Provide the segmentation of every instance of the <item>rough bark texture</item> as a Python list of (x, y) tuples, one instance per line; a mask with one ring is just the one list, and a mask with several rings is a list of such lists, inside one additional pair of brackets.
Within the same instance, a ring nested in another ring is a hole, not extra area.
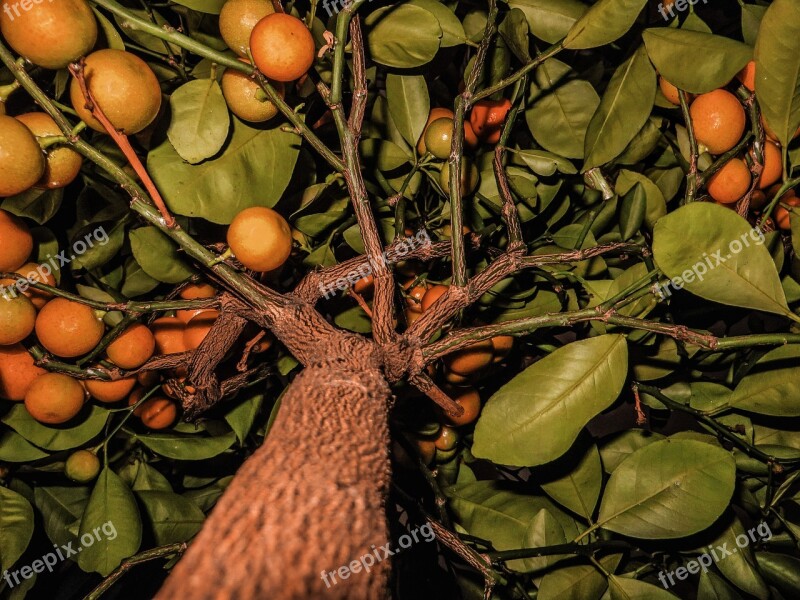
[(244, 463), (201, 531), (158, 594), (157, 599), (262, 599), (276, 600), (324, 598), (375, 600), (386, 594), (390, 560), (376, 561), (371, 571), (352, 574), (348, 579), (326, 584), (320, 574), (333, 571), (389, 542), (384, 504), (390, 480), (388, 416), (392, 394), (375, 358), (375, 347), (362, 339), (347, 336), (330, 360), (307, 365), (284, 394), (278, 416), (264, 444)]

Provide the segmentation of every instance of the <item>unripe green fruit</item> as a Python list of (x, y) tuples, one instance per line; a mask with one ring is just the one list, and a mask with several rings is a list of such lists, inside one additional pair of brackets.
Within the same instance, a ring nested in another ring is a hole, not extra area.
[(65, 464), (65, 473), (68, 478), (79, 483), (86, 483), (95, 479), (100, 471), (100, 462), (98, 457), (93, 453), (87, 450), (78, 450), (70, 455)]
[[(466, 196), (472, 193), (478, 187), (479, 174), (477, 169), (467, 157), (462, 157), (461, 162), (461, 171), (460, 175), (461, 187), (461, 192), (462, 196)], [(445, 194), (450, 195), (450, 163), (445, 161), (440, 172), (439, 182)]]

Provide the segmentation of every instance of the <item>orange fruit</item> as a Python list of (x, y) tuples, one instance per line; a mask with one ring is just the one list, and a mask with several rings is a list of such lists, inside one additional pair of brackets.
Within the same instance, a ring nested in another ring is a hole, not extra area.
[(236, 258), (248, 269), (255, 271), (271, 271), (283, 265), (290, 255), (292, 247), (291, 229), (285, 219), (273, 209), (264, 207), (252, 207), (242, 211), (236, 215), (230, 225), (227, 235), (227, 241)]
[(187, 323), (195, 316), (209, 309), (185, 309), (183, 310), (179, 310), (175, 312), (175, 316), (179, 319), (184, 323)]
[[(267, 99), (264, 92), (257, 82), (244, 73), (231, 69), (226, 69), (222, 76), (221, 83), (222, 92), (229, 109), (242, 120), (250, 122), (265, 122), (276, 116), (279, 111), (277, 107)], [(270, 82), (276, 90), (279, 96), (283, 99), (285, 94), (284, 84), (280, 82)]]
[[(77, 178), (81, 168), (83, 160), (80, 154), (66, 146), (51, 146), (46, 152), (46, 164), (44, 174), (41, 179), (37, 182), (36, 186), (52, 189), (65, 187)], [(16, 119), (21, 122), (38, 138), (42, 138), (50, 136), (61, 136), (62, 132), (50, 115), (40, 112), (32, 112), (17, 116)]]
[[(133, 406), (141, 400), (148, 391), (145, 387), (136, 387), (129, 396), (128, 401), (128, 406)], [(144, 403), (132, 411), (134, 415), (140, 417)]]
[(470, 383), (471, 378), (463, 375), (458, 374), (448, 369), (444, 369), (444, 381), (450, 385), (461, 386), (465, 385)]
[(33, 418), (41, 423), (53, 425), (65, 423), (77, 415), (81, 410), (85, 401), (85, 394), (83, 386), (75, 379), (60, 373), (45, 373), (34, 380), (27, 390), (24, 401), (26, 409)]
[(491, 340), (485, 340), (471, 345), (446, 356), (444, 360), (449, 370), (456, 374), (464, 376), (471, 375), (481, 370), (492, 363), (493, 355), (493, 348)]
[(126, 398), (130, 394), (137, 383), (136, 377), (130, 377), (111, 381), (87, 380), (84, 383), (85, 388), (93, 398), (103, 403), (113, 403), (118, 402)]
[(473, 150), (477, 148), (479, 144), (479, 141), (470, 122), (467, 120), (465, 120), (464, 125), (464, 144), (467, 149)]
[(13, 117), (2, 115), (0, 119), (0, 174), (0, 197), (12, 196), (23, 192), (34, 186), (41, 178), (45, 171), (45, 156), (32, 132), (24, 125)]
[(353, 291), (357, 293), (362, 295), (370, 293), (374, 290), (374, 275), (370, 274), (362, 278), (355, 282), (353, 286)]
[(147, 388), (151, 388), (160, 382), (161, 378), (160, 374), (156, 371), (142, 371), (137, 374), (137, 380), (139, 384)]
[(0, 397), (7, 400), (18, 401), (24, 400), (25, 395), (32, 382), (47, 371), (35, 365), (33, 357), (20, 343), (6, 346), (0, 346)]
[(445, 108), (432, 108), (430, 111), (426, 124), (418, 141), (417, 150), (420, 155), (424, 155), (427, 151), (427, 148), (425, 144), (425, 135), (427, 131), (427, 127), (434, 121), (441, 118), (447, 118), (454, 119), (454, 114), (452, 110)]
[(60, 0), (56, 1), (32, 0), (17, 2), (5, 0), (0, 15), (0, 31), (7, 42), (16, 52), (34, 64), (47, 69), (60, 69), (88, 53), (94, 47), (97, 37), (97, 23), (89, 5), (85, 0)]
[(268, 79), (283, 82), (296, 80), (306, 73), (313, 64), (315, 57), (315, 44), (311, 34), (303, 21), (287, 13), (273, 13), (261, 19), (253, 29), (250, 39), (250, 48), (256, 66)]
[(722, 89), (718, 89), (711, 92), (698, 96), (693, 102), (690, 108), (690, 115), (694, 128), (695, 135), (698, 142), (706, 146), (711, 154), (722, 154), (734, 147), (740, 140), (744, 131), (746, 119), (743, 107), (734, 95)]
[(752, 194), (750, 201), (750, 209), (754, 211), (759, 211), (766, 205), (767, 201), (767, 197), (765, 193), (761, 190), (755, 189)]
[[(462, 197), (469, 195), (478, 187), (479, 174), (476, 166), (467, 158), (462, 155), (461, 162), (461, 170), (460, 174), (461, 190)], [(449, 180), (450, 162), (444, 162), (440, 171), (439, 182), (445, 194), (450, 195), (450, 182)]]
[[(145, 62), (137, 56), (125, 51), (113, 49), (103, 49), (90, 54), (85, 60), (85, 77), (89, 89), (97, 103), (114, 127), (127, 135), (133, 135), (145, 129), (158, 115), (162, 99), (160, 86), (155, 74)], [(86, 107), (86, 102), (77, 80), (73, 79), (70, 86), (70, 96), (73, 107), (79, 116), (89, 127), (98, 132), (105, 133), (105, 129)]]
[(421, 460), (425, 465), (429, 465), (434, 459), (436, 451), (436, 447), (434, 441), (429, 439), (417, 439), (417, 449)]
[[(32, 263), (27, 263), (16, 269), (14, 271), (29, 281), (46, 284), (55, 287), (56, 281), (54, 276), (49, 268), (40, 268), (40, 264)], [(31, 301), (37, 309), (41, 309), (49, 299), (53, 297), (51, 293), (34, 289), (35, 288), (28, 288), (23, 292)], [(19, 279), (1, 279), (0, 285), (12, 285)]]
[[(33, 250), (33, 238), (28, 227), (23, 220), (4, 210), (0, 209), (0, 247), (0, 272), (14, 272), (28, 260)], [(0, 150), (0, 157), (2, 156), (2, 150)], [(2, 158), (0, 158), (0, 165), (2, 164)]]
[(135, 323), (123, 331), (107, 348), (106, 352), (110, 360), (122, 369), (136, 369), (145, 363), (153, 354), (155, 350), (155, 338), (148, 327), (140, 323)]
[[(777, 143), (779, 141), (777, 135), (769, 126), (764, 118), (763, 113), (760, 118), (761, 124), (765, 131), (766, 137), (770, 140)], [(792, 137), (792, 139), (796, 139), (800, 134), (800, 126)]]
[(708, 193), (713, 199), (722, 204), (728, 204), (738, 201), (749, 189), (752, 179), (750, 172), (745, 162), (741, 159), (737, 158), (733, 158), (727, 163), (709, 179), (707, 187)]
[(150, 327), (155, 339), (156, 349), (158, 354), (173, 354), (183, 352), (187, 350), (184, 340), (185, 323), (176, 317), (162, 317), (153, 321)]
[(216, 295), (216, 288), (207, 283), (192, 283), (187, 285), (180, 291), (179, 295), (180, 299), (189, 300), (212, 298)]
[(445, 425), (441, 427), (439, 432), (434, 441), (434, 444), (437, 450), (445, 451), (452, 450), (456, 446), (458, 439), (458, 432), (454, 429)]
[(23, 340), (32, 333), (36, 319), (36, 309), (30, 300), (22, 294), (14, 296), (0, 297), (0, 346), (15, 344)]
[(70, 455), (66, 461), (64, 471), (66, 476), (73, 481), (80, 483), (86, 483), (95, 479), (100, 471), (101, 466), (97, 455), (90, 451), (86, 450), (77, 450)]
[(93, 309), (85, 305), (62, 298), (54, 298), (43, 307), (36, 318), (35, 329), (38, 340), (45, 348), (56, 356), (69, 358), (83, 355), (95, 348), (102, 338), (104, 333), (104, 326), (102, 321), (96, 317)]
[(747, 64), (736, 76), (739, 81), (752, 92), (755, 91), (755, 74), (756, 64), (754, 60), (750, 60)]
[(494, 354), (493, 363), (499, 363), (511, 353), (514, 343), (514, 336), (500, 335), (491, 338)]
[(275, 12), (271, 0), (228, 0), (223, 6), (219, 16), (219, 28), (223, 39), (230, 49), (241, 57), (246, 57), (250, 44), (250, 37), (255, 26), (261, 19)]
[(175, 403), (167, 398), (155, 396), (145, 401), (140, 407), (140, 417), (143, 424), (151, 429), (156, 430), (165, 429), (173, 424), (177, 415), (177, 408)]
[(509, 99), (504, 98), (500, 100), (480, 100), (473, 107), (470, 114), (470, 123), (477, 138), (486, 143), (495, 144), (499, 141), (502, 131), (503, 124), (512, 105)]
[(459, 393), (452, 399), (465, 410), (460, 417), (455, 417), (445, 414), (444, 418), (451, 426), (462, 426), (467, 425), (473, 422), (477, 419), (480, 412), (481, 404), (480, 395), (476, 389), (470, 387), (458, 391)]
[[(679, 107), (680, 103), (679, 91), (678, 88), (659, 75), (658, 81), (660, 90), (667, 101)], [(691, 102), (693, 98), (693, 95), (687, 93), (687, 101)]]
[(424, 138), (425, 145), (429, 152), (435, 157), (439, 159), (444, 159), (448, 157), (450, 153), (454, 127), (453, 119), (445, 117), (435, 120), (426, 127)]
[(188, 322), (184, 331), (184, 344), (188, 350), (194, 350), (199, 346), (208, 334), (219, 315), (219, 310), (204, 310), (195, 316)]
[[(775, 207), (774, 214), (775, 221), (780, 229), (786, 231), (791, 230), (791, 220), (789, 211), (779, 204)], [(787, 192), (782, 198), (780, 202), (788, 205), (792, 207), (796, 207), (800, 206), (800, 199), (792, 191), (791, 195)]]
[[(764, 161), (763, 170), (760, 177), (758, 185), (759, 189), (763, 189), (767, 188), (779, 180), (783, 173), (783, 163), (782, 154), (780, 146), (774, 143), (767, 141), (764, 146)], [(754, 152), (750, 150), (751, 157), (755, 160)]]
[(427, 283), (424, 281), (414, 286), (409, 288), (416, 278), (412, 278), (405, 283), (403, 287), (406, 291), (406, 302), (407, 310), (412, 312), (421, 313), (423, 312), (422, 302), (424, 297), (428, 291)]
[(409, 327), (421, 317), (422, 312), (413, 311), (407, 308), (406, 308), (404, 312), (406, 326)]
[(449, 286), (443, 285), (434, 285), (428, 289), (422, 298), (421, 303), (421, 309), (423, 312), (428, 310), (449, 288)]

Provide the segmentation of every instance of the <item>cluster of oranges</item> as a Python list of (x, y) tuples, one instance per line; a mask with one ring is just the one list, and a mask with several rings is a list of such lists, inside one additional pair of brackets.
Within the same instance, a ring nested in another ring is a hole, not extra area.
[[(724, 89), (720, 88), (697, 96), (688, 95), (690, 116), (695, 136), (702, 150), (714, 155), (721, 155), (731, 150), (739, 143), (746, 128), (746, 115), (742, 105), (735, 95)], [(710, 197), (718, 203), (732, 207), (748, 193), (753, 183), (751, 172), (747, 159), (754, 163), (756, 157), (752, 147), (746, 157), (733, 157), (708, 179), (707, 190)], [(780, 186), (774, 186), (783, 176), (783, 164), (781, 147), (773, 133), (762, 118), (762, 124), (766, 133), (766, 142), (763, 149), (763, 168), (751, 197), (751, 207), (756, 211), (760, 210), (775, 193)], [(737, 76), (738, 81), (751, 91), (755, 91), (755, 62), (751, 60)], [(679, 93), (676, 87), (660, 76), (659, 87), (665, 98), (672, 104), (680, 105)], [(789, 230), (789, 215), (785, 208), (779, 206), (775, 212), (775, 220), (780, 228)], [(784, 195), (781, 201), (795, 207), (794, 192)]]
[[(430, 464), (435, 457), (438, 462), (446, 462), (456, 454), (456, 447), (460, 436), (459, 429), (471, 426), (478, 418), (481, 408), (481, 397), (475, 386), (491, 372), (492, 365), (498, 365), (506, 359), (513, 349), (514, 337), (505, 335), (499, 335), (490, 339), (474, 343), (445, 357), (439, 365), (432, 365), (429, 369), (429, 374), (440, 381), (448, 395), (465, 410), (460, 417), (452, 417), (440, 410), (438, 415), (439, 425), (435, 434), (415, 437), (417, 449), (425, 463)], [(411, 276), (402, 285), (405, 306), (404, 311), (406, 325), (410, 326), (434, 305), (448, 290), (449, 286), (429, 283), (413, 273), (415, 264), (404, 264), (406, 274)], [(374, 279), (371, 275), (356, 282), (352, 290), (368, 297), (373, 291)]]
[[(511, 101), (505, 98), (501, 100), (481, 100), (477, 102), (464, 122), (464, 147), (468, 150), (475, 150), (481, 142), (488, 144), (497, 144), (500, 138), (504, 122), (511, 107)], [(430, 112), (424, 128), (417, 145), (417, 150), (420, 155), (430, 154), (437, 159), (446, 160), (450, 155), (454, 126), (454, 112), (446, 108), (433, 108)], [(462, 156), (461, 163), (461, 194), (466, 195), (470, 194), (477, 188), (479, 175), (476, 167), (469, 158)], [(450, 193), (450, 162), (443, 162), (440, 172), (439, 183), (446, 195)]]

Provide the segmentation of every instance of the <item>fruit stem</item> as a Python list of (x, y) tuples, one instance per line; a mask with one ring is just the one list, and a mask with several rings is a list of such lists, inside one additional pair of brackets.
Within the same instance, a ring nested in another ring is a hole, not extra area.
[(689, 103), (687, 94), (684, 90), (678, 89), (679, 98), (682, 114), (686, 125), (687, 133), (689, 139), (690, 151), (689, 171), (687, 174), (687, 188), (683, 203), (689, 203), (694, 201), (700, 184), (698, 177), (698, 161), (699, 153), (698, 144), (689, 110)]
[(16, 80), (9, 84), (0, 87), (0, 103), (5, 103), (8, 99), (12, 93), (21, 87), (18, 81)]

